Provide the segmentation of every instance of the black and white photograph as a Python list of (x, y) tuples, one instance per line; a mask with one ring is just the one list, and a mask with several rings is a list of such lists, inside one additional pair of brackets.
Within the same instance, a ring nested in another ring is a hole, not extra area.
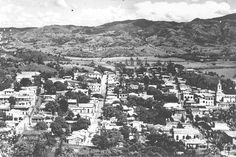
[(0, 157), (236, 157), (236, 0), (0, 0)]

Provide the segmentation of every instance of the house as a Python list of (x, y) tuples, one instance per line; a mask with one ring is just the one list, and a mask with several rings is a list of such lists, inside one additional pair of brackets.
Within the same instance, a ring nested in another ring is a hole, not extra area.
[(71, 91), (73, 92), (77, 92), (75, 93), (81, 92), (88, 96), (89, 94), (89, 93), (88, 89), (85, 89), (77, 88)]
[(66, 80), (61, 78), (49, 78), (47, 79), (53, 82), (53, 83), (58, 82), (65, 83)]
[(15, 126), (21, 121), (25, 118), (24, 117), (28, 115), (27, 111), (18, 110), (14, 109), (11, 110), (6, 112), (6, 116), (11, 117), (13, 118), (6, 120), (6, 124), (10, 126)]
[(207, 147), (207, 143), (205, 139), (200, 139), (197, 138), (193, 139), (186, 139), (184, 140), (184, 144), (187, 149), (206, 149)]
[(118, 99), (119, 98), (122, 100), (126, 100), (128, 96), (128, 93), (119, 93), (118, 95)]
[(93, 92), (100, 92), (101, 88), (101, 84), (97, 83), (88, 83), (88, 88)]
[(84, 135), (79, 134), (75, 134), (76, 132), (75, 131), (71, 134), (73, 135), (68, 136), (66, 139), (66, 143), (70, 144), (71, 145), (78, 145), (76, 146), (80, 145), (84, 145), (86, 138), (86, 136)]
[(101, 125), (101, 127), (107, 129), (107, 130), (118, 129), (118, 130), (123, 126), (118, 126), (114, 123), (118, 121), (117, 120), (115, 117), (113, 117), (109, 120), (102, 120)]
[(9, 111), (10, 111), (10, 103), (7, 101), (2, 101), (4, 102), (0, 102), (0, 111), (4, 112)]
[(165, 107), (167, 109), (182, 109), (182, 105), (178, 103), (165, 103), (163, 107)]
[(214, 127), (212, 127), (212, 130), (215, 131), (229, 131), (230, 129), (228, 126), (228, 124), (224, 122), (214, 122)]
[(55, 101), (57, 96), (55, 95), (42, 95), (43, 100), (47, 102), (51, 101)]
[(195, 93), (195, 98), (197, 102), (198, 103), (203, 106), (214, 106), (215, 102), (215, 98), (214, 94), (208, 93)]
[(176, 141), (188, 139), (193, 139), (198, 138), (202, 135), (201, 134), (199, 130), (192, 127), (187, 127), (183, 128), (173, 128), (173, 134), (174, 138)]
[(74, 80), (78, 80), (76, 79), (80, 76), (85, 76), (86, 74), (87, 73), (79, 72), (75, 72), (74, 75)]
[(97, 107), (96, 103), (91, 102), (89, 103), (78, 103), (78, 105), (69, 105), (69, 110), (70, 108), (75, 115), (80, 114), (80, 116), (85, 118), (90, 119), (93, 117), (94, 117), (94, 115), (97, 109)]
[(10, 97), (14, 97), (16, 101), (16, 105), (15, 103), (14, 108), (23, 109), (27, 110), (30, 106), (35, 105), (36, 99), (36, 94), (34, 90), (21, 90), (18, 92), (14, 91), (14, 89), (6, 89), (2, 91), (0, 91), (0, 104), (5, 104), (6, 106)]
[(67, 101), (69, 106), (72, 105), (77, 105), (78, 104), (77, 99), (68, 99)]
[(145, 99), (145, 100), (149, 98), (154, 99), (153, 95), (149, 95), (145, 92), (137, 94), (135, 93), (129, 93), (128, 96), (135, 96)]
[(145, 125), (146, 127), (146, 124), (145, 124), (141, 121), (133, 121), (129, 123), (131, 127), (137, 129), (138, 132), (141, 132)]
[(183, 100), (192, 101), (194, 101), (194, 94), (192, 92), (188, 91), (184, 91), (183, 90), (182, 95)]
[(34, 76), (35, 77), (40, 75), (40, 72), (32, 72), (28, 71), (26, 72), (26, 71), (19, 73), (17, 73), (16, 80), (18, 82), (19, 82), (24, 78), (28, 78), (33, 84), (34, 80)]
[(86, 74), (87, 77), (95, 79), (101, 79), (102, 78), (102, 74), (100, 72), (96, 71), (89, 73)]

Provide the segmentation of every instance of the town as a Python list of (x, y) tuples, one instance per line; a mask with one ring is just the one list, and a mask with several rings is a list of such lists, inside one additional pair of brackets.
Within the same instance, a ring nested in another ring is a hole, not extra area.
[[(226, 80), (219, 77), (216, 83), (212, 83), (204, 77), (206, 74), (198, 70), (190, 69), (175, 63), (158, 61), (150, 64), (147, 60), (132, 57), (122, 62), (109, 63), (115, 68), (111, 69), (91, 62), (90, 66), (94, 69), (89, 71), (76, 65), (68, 71), (62, 71), (55, 75), (49, 75), (35, 71), (21, 71), (17, 72), (11, 87), (0, 91), (0, 125), (1, 139), (0, 156), (33, 156), (37, 157), (54, 156), (69, 156), (73, 154), (79, 156), (184, 156), (232, 156), (236, 154), (236, 94), (235, 89), (236, 79)], [(47, 67), (60, 67), (60, 63), (50, 62)]]

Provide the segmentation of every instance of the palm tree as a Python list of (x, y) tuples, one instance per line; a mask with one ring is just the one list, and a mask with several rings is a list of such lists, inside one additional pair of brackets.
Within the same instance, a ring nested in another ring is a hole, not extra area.
[(16, 103), (16, 98), (12, 96), (10, 97), (9, 97), (8, 101), (10, 104), (10, 109), (13, 109)]

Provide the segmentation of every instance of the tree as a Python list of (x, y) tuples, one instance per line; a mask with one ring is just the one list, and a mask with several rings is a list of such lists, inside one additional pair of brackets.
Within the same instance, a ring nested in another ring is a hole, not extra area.
[(14, 89), (15, 91), (19, 91), (21, 88), (21, 86), (19, 82), (14, 82)]
[(54, 122), (52, 122), (50, 126), (51, 130), (54, 135), (59, 137), (60, 138), (60, 142), (59, 147), (56, 151), (57, 156), (58, 155), (61, 154), (62, 150), (63, 141), (65, 138), (65, 137), (69, 132), (69, 128), (64, 118), (60, 117), (56, 117)]
[(5, 127), (6, 127), (6, 123), (4, 121), (0, 121), (0, 128)]
[(119, 130), (115, 129), (109, 130), (102, 129), (101, 132), (101, 134), (99, 135), (96, 134), (92, 139), (92, 143), (100, 149), (106, 149), (112, 147), (117, 146), (119, 142), (123, 141), (123, 139), (122, 135)]
[(84, 118), (79, 118), (76, 123), (73, 123), (72, 127), (72, 131), (82, 130), (83, 129), (87, 130), (90, 124), (91, 124), (89, 120)]
[(124, 126), (120, 128), (120, 131), (126, 141), (127, 139), (128, 141), (129, 137), (131, 131), (129, 127), (128, 126)]
[(90, 100), (88, 96), (86, 95), (81, 95), (79, 98), (79, 103), (88, 103)]
[(93, 94), (92, 97), (98, 98), (102, 98), (104, 97), (100, 94)]
[(33, 145), (30, 144), (25, 141), (21, 141), (17, 143), (14, 145), (14, 156), (17, 157), (28, 157), (32, 156), (33, 152), (34, 148), (33, 150)]
[(61, 98), (58, 102), (60, 110), (60, 111), (64, 113), (68, 111), (68, 103), (67, 99), (63, 97), (64, 98)]
[(56, 92), (56, 88), (51, 80), (47, 80), (46, 82), (45, 80), (44, 87), (44, 88), (47, 92), (47, 94), (55, 94)]
[(8, 100), (10, 104), (10, 109), (13, 109), (16, 103), (16, 98), (12, 96), (11, 97), (10, 96)]
[(161, 91), (153, 87), (149, 87), (147, 91), (147, 94), (152, 95), (153, 95), (155, 100), (162, 100), (163, 99), (163, 95)]
[(67, 86), (63, 83), (59, 81), (58, 81), (54, 83), (54, 85), (56, 89), (56, 91), (63, 91), (67, 89)]
[(54, 135), (59, 136), (59, 137), (63, 135), (64, 133), (62, 126), (58, 123), (54, 122), (52, 122), (50, 126), (51, 130)]
[(36, 130), (47, 130), (48, 128), (47, 124), (44, 122), (38, 122), (35, 127)]
[(73, 111), (69, 110), (68, 109), (67, 117), (66, 115), (65, 120), (73, 120), (74, 116), (74, 115)]
[(185, 121), (185, 119), (183, 115), (182, 115), (180, 120), (183, 124)]
[(178, 98), (173, 94), (169, 94), (164, 96), (163, 95), (163, 100), (166, 102), (178, 102)]
[(37, 61), (38, 64), (42, 64), (43, 66), (44, 62), (42, 55), (38, 55), (37, 60)]
[(78, 76), (77, 79), (77, 81), (82, 81), (80, 82), (84, 81), (85, 77), (84, 79), (84, 76)]
[(180, 122), (177, 124), (177, 128), (184, 128), (182, 124)]
[[(1, 81), (0, 86), (0, 91), (1, 91), (5, 89), (10, 88), (13, 82), (14, 81), (10, 78), (11, 77), (1, 76), (2, 75), (0, 72), (0, 83)], [(4, 73), (3, 75), (5, 75)]]
[(24, 87), (27, 87), (32, 85), (32, 83), (30, 79), (28, 78), (22, 78), (20, 82), (20, 85)]
[(41, 87), (42, 81), (41, 80), (41, 76), (35, 76), (34, 79), (34, 85), (38, 87)]
[(45, 106), (45, 110), (51, 112), (53, 116), (54, 115), (56, 114), (54, 113), (58, 111), (58, 107), (59, 107), (56, 102), (52, 101), (49, 101)]

